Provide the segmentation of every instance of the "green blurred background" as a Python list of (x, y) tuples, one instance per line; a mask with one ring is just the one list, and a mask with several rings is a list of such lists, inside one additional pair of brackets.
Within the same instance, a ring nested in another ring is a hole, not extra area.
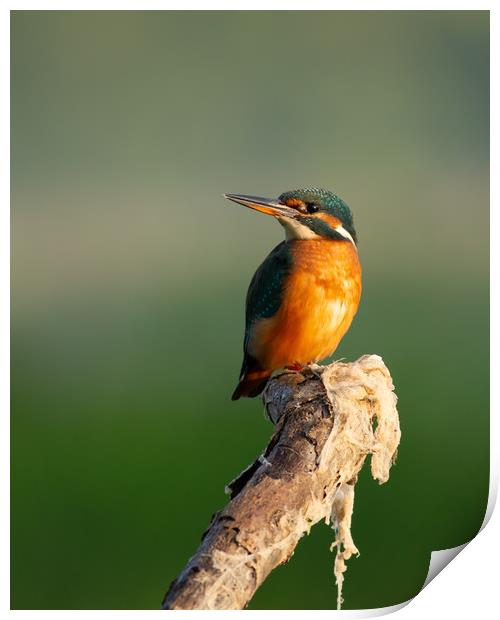
[[(357, 489), (353, 534), (362, 556), (350, 560), (345, 586), (345, 609), (392, 605), (415, 595), (426, 577), (430, 550), (460, 545), (475, 535), (483, 519), (488, 491), (488, 328), (489, 16), (487, 12), (77, 12), (13, 12), (12, 25), (12, 608), (158, 608), (165, 590), (197, 546), (212, 513), (225, 503), (224, 485), (256, 456), (272, 433), (259, 400), (229, 401), (240, 367), (245, 289), (255, 268), (284, 234), (276, 222), (221, 199), (224, 191), (275, 196), (286, 190), (311, 184), (336, 190), (353, 208), (364, 270), (364, 292), (358, 317), (335, 355), (352, 360), (365, 353), (381, 354), (395, 377), (403, 435), (398, 462), (387, 485), (378, 488), (365, 468)], [(336, 595), (329, 546), (334, 533), (321, 523), (302, 541), (290, 563), (275, 570), (252, 600), (250, 608), (334, 608)]]

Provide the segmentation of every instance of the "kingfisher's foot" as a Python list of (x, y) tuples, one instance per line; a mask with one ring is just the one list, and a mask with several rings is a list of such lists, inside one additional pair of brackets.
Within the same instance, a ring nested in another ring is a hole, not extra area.
[(286, 366), (285, 369), (293, 371), (298, 372), (302, 371), (305, 367), (304, 365), (297, 362), (294, 363)]
[(304, 366), (302, 370), (306, 372), (306, 374), (309, 373), (318, 378), (321, 378), (323, 372), (325, 368), (325, 367), (321, 365), (314, 362), (310, 362)]

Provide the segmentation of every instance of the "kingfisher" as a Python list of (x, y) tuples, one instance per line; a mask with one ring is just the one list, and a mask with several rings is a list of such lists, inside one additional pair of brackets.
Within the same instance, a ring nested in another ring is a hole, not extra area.
[(237, 194), (223, 194), (226, 199), (274, 217), (285, 229), (285, 239), (273, 249), (256, 271), (250, 283), (246, 299), (246, 322), (244, 340), (244, 356), (238, 384), (232, 396), (233, 401), (243, 396), (254, 397), (261, 394), (273, 371), (284, 368), (298, 371), (331, 355), (349, 328), (358, 308), (361, 294), (361, 269), (357, 248), (357, 237), (350, 208), (340, 197), (328, 190), (313, 187), (284, 192), (276, 199)]

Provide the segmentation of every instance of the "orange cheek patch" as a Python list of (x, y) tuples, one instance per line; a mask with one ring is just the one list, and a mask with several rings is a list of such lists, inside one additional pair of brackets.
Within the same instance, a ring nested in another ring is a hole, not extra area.
[(299, 208), (305, 209), (306, 205), (302, 200), (295, 198), (291, 198), (287, 200), (285, 204), (290, 207)]
[(332, 215), (322, 212), (319, 213), (314, 216), (322, 220), (328, 224), (331, 228), (335, 228), (341, 225), (341, 221), (337, 218)]

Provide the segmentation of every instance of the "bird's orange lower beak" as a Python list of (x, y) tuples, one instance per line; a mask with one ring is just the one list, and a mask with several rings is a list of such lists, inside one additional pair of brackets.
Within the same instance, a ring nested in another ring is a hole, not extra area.
[(224, 197), (232, 201), (250, 208), (254, 209), (263, 213), (277, 217), (284, 217), (295, 218), (297, 214), (296, 210), (281, 203), (274, 199), (269, 199), (261, 197), (235, 194), (224, 194)]

